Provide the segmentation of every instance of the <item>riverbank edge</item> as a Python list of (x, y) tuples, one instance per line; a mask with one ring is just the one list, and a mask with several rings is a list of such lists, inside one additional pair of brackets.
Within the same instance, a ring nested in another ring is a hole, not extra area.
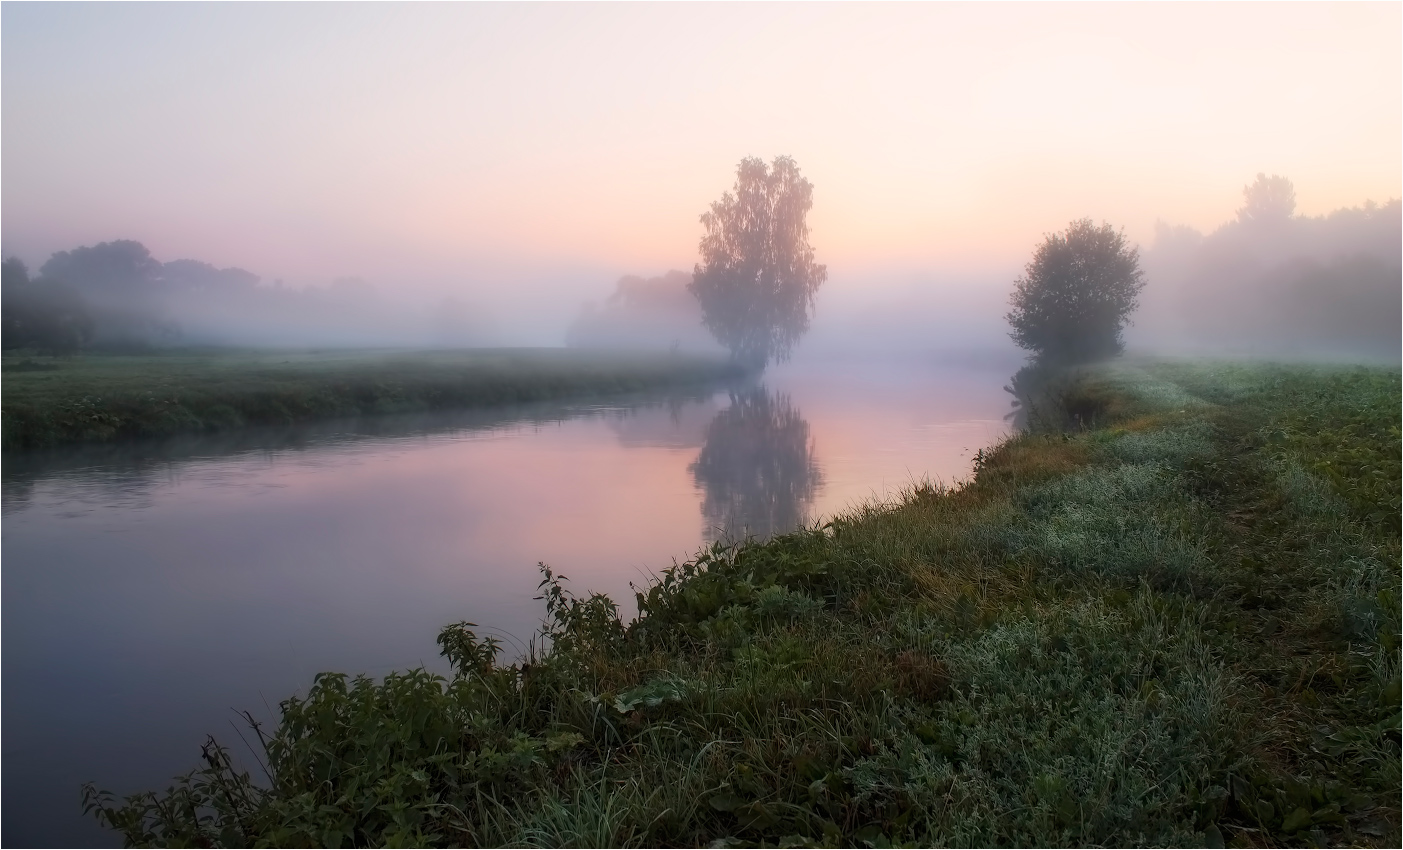
[(140, 795), (122, 806), (90, 790), (97, 815), (138, 845), (222, 839), (279, 844), (478, 844), (889, 846), (902, 844), (1194, 846), (1397, 845), (1399, 833), (1398, 371), (1265, 366), (1126, 363), (1066, 377), (1035, 419), (1077, 423), (1018, 435), (978, 455), (975, 479), (956, 490), (923, 484), (896, 504), (866, 506), (821, 526), (760, 543), (712, 547), (639, 592), (640, 619), (625, 626), (606, 597), (575, 597), (545, 568), (549, 649), (506, 667), (468, 622), (445, 628), (438, 641), (458, 672), (450, 682), (417, 670), (378, 681), (324, 674), (304, 698), (288, 699), (262, 753), (271, 791), (238, 772), (220, 747), (206, 748), (206, 766), (163, 796)]
[(456, 352), (391, 353), (349, 352), (343, 359), (311, 360), (294, 355), (284, 364), (276, 352), (178, 352), (141, 356), (91, 354), (46, 362), (7, 352), (0, 417), (0, 448), (13, 452), (72, 445), (110, 443), (365, 416), (431, 412), (618, 395), (675, 387), (679, 389), (743, 379), (747, 371), (722, 359), (664, 353), (654, 355), (548, 349), (503, 349)]

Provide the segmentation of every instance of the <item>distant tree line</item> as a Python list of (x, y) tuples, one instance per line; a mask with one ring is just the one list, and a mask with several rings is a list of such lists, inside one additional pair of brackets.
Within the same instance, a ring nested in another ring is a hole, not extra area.
[(1343, 359), (1397, 359), (1403, 342), (1403, 205), (1396, 199), (1380, 205), (1372, 202), (1314, 217), (1295, 214), (1295, 189), (1286, 177), (1261, 174), (1244, 189), (1244, 203), (1234, 219), (1205, 234), (1188, 227), (1159, 224), (1154, 243), (1144, 254), (1146, 274), (1152, 280), (1135, 339), (1148, 346), (1275, 356), (1337, 356)]
[[(1399, 356), (1403, 281), (1400, 203), (1370, 204), (1314, 218), (1295, 215), (1295, 189), (1285, 177), (1261, 174), (1247, 187), (1236, 219), (1205, 236), (1189, 228), (1160, 225), (1153, 248), (1143, 255), (1113, 226), (1083, 218), (1044, 238), (1015, 285), (1008, 318), (1014, 341), (1041, 362), (1083, 362), (1119, 354), (1143, 291), (1147, 293), (1137, 340), (1155, 347), (1213, 348), (1281, 353)], [(238, 268), (220, 268), (190, 259), (159, 263), (139, 242), (121, 240), (55, 253), (33, 278), (17, 257), (4, 261), (3, 345), (62, 353), (92, 346), (152, 345), (182, 339), (245, 344), (385, 341), (392, 317), (372, 286), (357, 278), (340, 278), (325, 290), (262, 286), (258, 276)], [(701, 345), (696, 328), (703, 327), (740, 362), (757, 369), (787, 358), (809, 327), (817, 292), (828, 276), (807, 239), (813, 187), (789, 157), (767, 163), (754, 157), (740, 161), (734, 187), (701, 216), (700, 259), (691, 275), (675, 271), (657, 278), (624, 277), (602, 308), (587, 307), (566, 334), (570, 345), (656, 348)], [(471, 318), (460, 303), (444, 301), (435, 312), (438, 341), (462, 344)]]
[(1146, 292), (1135, 341), (1148, 348), (1193, 353), (1257, 354), (1279, 356), (1397, 359), (1403, 339), (1403, 268), (1403, 221), (1398, 200), (1346, 209), (1316, 218), (1295, 215), (1295, 189), (1289, 178), (1260, 174), (1243, 189), (1243, 203), (1234, 219), (1207, 235), (1186, 227), (1159, 225), (1154, 246), (1143, 255), (1109, 224), (1095, 225), (1088, 219), (1071, 223), (1065, 232), (1047, 235), (1014, 287), (1009, 316), (1013, 340), (1042, 364), (1092, 361), (1117, 354), (1125, 347), (1124, 332)]
[(86, 346), (93, 336), (93, 320), (87, 303), (74, 288), (61, 281), (43, 276), (31, 279), (27, 267), (17, 257), (3, 260), (3, 274), (0, 280), (0, 303), (4, 304), (0, 316), (0, 338), (5, 349), (31, 348), (47, 354), (70, 354)]
[(566, 344), (570, 347), (663, 350), (675, 347), (691, 350), (713, 349), (715, 344), (703, 327), (701, 306), (688, 290), (693, 278), (688, 272), (673, 270), (651, 279), (628, 274), (618, 280), (614, 291), (602, 304), (586, 303), (566, 332)]
[(177, 344), (290, 345), (418, 344), (461, 345), (482, 339), (484, 323), (463, 304), (448, 298), (420, 314), (385, 298), (369, 283), (357, 277), (340, 277), (324, 287), (292, 288), (278, 280), (265, 285), (258, 275), (238, 267), (223, 268), (188, 258), (161, 263), (138, 241), (116, 240), (54, 253), (32, 278), (24, 263), (14, 257), (4, 260), (3, 346), (57, 354), (72, 353), (85, 348), (126, 349)]
[[(121, 240), (54, 253), (33, 280), (17, 257), (6, 261), (4, 301), (4, 347), (69, 353), (90, 346), (115, 348), (189, 341), (247, 344), (290, 342), (288, 329), (300, 344), (324, 343), (328, 329), (337, 342), (383, 340), (388, 311), (378, 302), (374, 289), (358, 279), (340, 279), (324, 292), (261, 286), (258, 276), (238, 268), (219, 268), (193, 260), (157, 261), (140, 242)], [(602, 308), (586, 307), (567, 333), (567, 344), (616, 347), (708, 347), (698, 330), (703, 327), (739, 362), (756, 369), (788, 357), (809, 326), (816, 293), (828, 274), (808, 242), (807, 215), (812, 205), (812, 186), (791, 158), (782, 156), (769, 163), (748, 157), (738, 164), (734, 187), (700, 217), (705, 230), (699, 246), (701, 258), (691, 275), (673, 271), (659, 278), (624, 277)], [(436, 312), (436, 320), (466, 325), (462, 304), (445, 300)], [(463, 342), (461, 331), (440, 327), (437, 341)]]
[(171, 313), (172, 300), (183, 294), (206, 295), (249, 291), (259, 283), (258, 276), (238, 268), (221, 269), (195, 260), (157, 261), (143, 244), (130, 240), (117, 240), (55, 253), (40, 268), (38, 276), (31, 279), (24, 264), (15, 256), (4, 260), (3, 344), (6, 349), (29, 348), (52, 353), (70, 353), (92, 345), (117, 348), (150, 345), (180, 339), (182, 329)]
[(1145, 257), (1109, 224), (1095, 225), (1088, 219), (1072, 222), (1065, 232), (1047, 235), (1014, 287), (1008, 316), (1013, 340), (1033, 356), (1004, 389), (1015, 397), (1009, 417), (1019, 427), (1066, 427), (1094, 423), (1104, 399), (1080, 395), (1062, 367), (1118, 355), (1124, 347), (1123, 333), (1144, 292), (1148, 292), (1137, 341), (1148, 349), (1174, 353), (1398, 361), (1403, 340), (1403, 221), (1399, 200), (1344, 209), (1319, 217), (1296, 216), (1294, 185), (1279, 175), (1261, 174), (1243, 189), (1244, 202), (1234, 219), (1206, 236), (1191, 228), (1159, 224), (1155, 244)]

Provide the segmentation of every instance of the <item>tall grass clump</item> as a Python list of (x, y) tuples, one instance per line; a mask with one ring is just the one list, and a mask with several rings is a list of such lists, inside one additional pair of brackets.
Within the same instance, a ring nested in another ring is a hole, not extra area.
[(1224, 846), (1398, 845), (1399, 839), (1399, 372), (1141, 362), (1061, 377), (1072, 408), (1096, 409), (1094, 423), (1018, 435), (978, 456), (975, 479), (956, 490), (921, 484), (894, 505), (871, 505), (766, 543), (715, 544), (638, 591), (638, 618), (626, 623), (606, 596), (573, 596), (564, 580), (544, 567), (545, 648), (509, 663), (466, 622), (445, 628), (439, 641), (455, 672), (449, 679), (416, 670), (378, 680), (323, 674), (305, 695), (284, 701), (279, 726), (260, 734), (258, 775), (238, 772), (226, 750), (209, 741), (203, 766), (164, 792), (118, 799), (88, 786), (88, 807), (133, 844), (740, 846)]

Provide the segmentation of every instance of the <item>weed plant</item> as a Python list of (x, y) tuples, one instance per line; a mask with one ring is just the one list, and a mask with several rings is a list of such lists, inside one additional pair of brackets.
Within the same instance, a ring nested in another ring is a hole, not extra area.
[(86, 806), (133, 845), (834, 846), (1399, 846), (1400, 373), (1263, 366), (1141, 363), (1084, 371), (1064, 388), (1085, 415), (1076, 430), (1023, 433), (980, 455), (975, 480), (955, 490), (921, 484), (893, 505), (875, 504), (767, 543), (715, 544), (638, 592), (639, 618), (625, 625), (614, 602), (600, 595), (577, 597), (545, 566), (546, 647), (509, 665), (465, 622), (446, 627), (438, 641), (456, 671), (449, 680), (418, 670), (374, 680), (323, 673), (304, 696), (284, 700), (280, 725), (261, 737), (261, 777), (239, 772), (211, 739), (202, 766), (162, 794), (143, 793), (121, 801), (87, 786)]
[(448, 410), (462, 407), (526, 403), (567, 397), (622, 393), (736, 377), (736, 368), (723, 361), (677, 355), (650, 357), (633, 354), (538, 349), (404, 352), (383, 351), (273, 352), (222, 350), (173, 351), (136, 355), (94, 354), (40, 361), (7, 353), (0, 416), (5, 450), (234, 430), (250, 426), (284, 426), (322, 418)]

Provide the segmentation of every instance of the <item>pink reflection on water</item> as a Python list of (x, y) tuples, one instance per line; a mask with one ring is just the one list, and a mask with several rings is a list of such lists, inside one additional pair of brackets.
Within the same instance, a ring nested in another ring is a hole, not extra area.
[(775, 369), (761, 387), (741, 388), (703, 401), (486, 430), (370, 438), (120, 467), (77, 467), (25, 481), (26, 496), (6, 504), (4, 552), (5, 726), (6, 768), (46, 777), (30, 795), (51, 823), (68, 815), (77, 783), (96, 778), (119, 793), (160, 786), (189, 765), (204, 733), (228, 729), (230, 706), (270, 715), (277, 700), (306, 688), (319, 670), (378, 674), (419, 665), (445, 670), (433, 640), (442, 625), (465, 618), (506, 639), (508, 656), (524, 652), (545, 611), (537, 594), (537, 562), (548, 562), (576, 593), (605, 592), (633, 615), (631, 583), (646, 584), (657, 571), (694, 554), (707, 537), (707, 503), (752, 526), (826, 517), (875, 496), (889, 496), (925, 474), (948, 482), (966, 475), (973, 452), (1003, 435), (1007, 374)]

